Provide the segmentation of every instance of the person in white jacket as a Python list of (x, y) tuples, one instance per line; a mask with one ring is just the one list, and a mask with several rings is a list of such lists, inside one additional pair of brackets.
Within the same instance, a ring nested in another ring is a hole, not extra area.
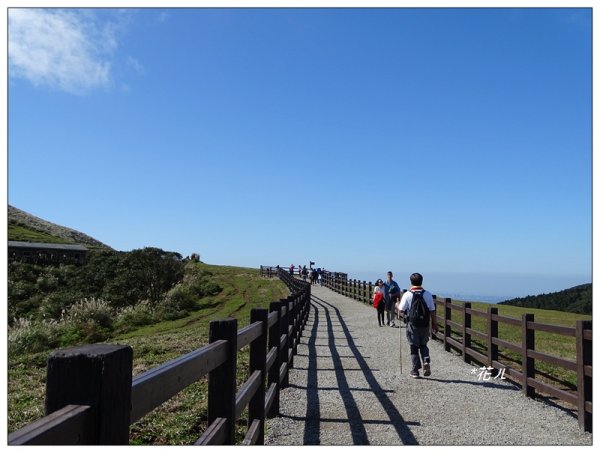
[[(412, 365), (410, 376), (414, 378), (419, 378), (419, 369), (423, 368), (423, 373), (425, 377), (431, 375), (429, 350), (427, 345), (430, 335), (430, 327), (432, 332), (437, 332), (437, 326), (435, 310), (435, 305), (432, 294), (428, 291), (422, 288), (423, 275), (414, 272), (410, 277), (412, 288), (403, 295), (398, 307), (400, 315), (408, 314), (406, 333), (407, 340), (410, 346)], [(413, 301), (418, 299), (423, 301), (426, 307), (425, 313), (428, 317), (425, 325), (419, 325), (413, 319), (411, 311)]]

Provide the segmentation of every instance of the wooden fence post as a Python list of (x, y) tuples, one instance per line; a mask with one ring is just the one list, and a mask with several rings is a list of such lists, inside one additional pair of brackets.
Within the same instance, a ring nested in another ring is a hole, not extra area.
[(209, 340), (211, 343), (218, 340), (228, 340), (227, 355), (227, 361), (209, 373), (208, 378), (208, 425), (210, 426), (215, 419), (224, 417), (227, 421), (227, 427), (224, 445), (233, 445), (235, 441), (235, 411), (236, 389), (237, 341), (237, 319), (230, 319), (211, 321), (209, 327)]
[(293, 308), (294, 317), (293, 326), (293, 343), (292, 347), (294, 357), (297, 353), (297, 347), (300, 340), (301, 328), (301, 297), (300, 293), (296, 293), (294, 297)]
[[(297, 310), (296, 297), (290, 297), (288, 300), (288, 307), (289, 311), (288, 322), (288, 328), (286, 332), (288, 333), (288, 355), (287, 355), (289, 363), (288, 364), (288, 372), (293, 366), (294, 360), (294, 356), (296, 353), (296, 324)], [(289, 349), (293, 350), (291, 356), (289, 354)]]
[(463, 326), (462, 333), (463, 337), (462, 348), (463, 360), (468, 363), (470, 362), (470, 357), (467, 351), (468, 348), (471, 348), (471, 335), (466, 330), (471, 328), (471, 314), (467, 313), (467, 309), (471, 309), (471, 302), (464, 302), (464, 309)]
[(281, 302), (270, 302), (269, 311), (277, 313), (277, 321), (269, 328), (269, 342), (268, 346), (269, 350), (276, 347), (275, 359), (268, 373), (268, 384), (269, 386), (274, 383), (276, 384), (274, 398), (267, 416), (270, 417), (276, 417), (279, 413), (279, 398), (280, 390), (279, 375), (281, 363), (280, 346), (280, 335), (281, 313)]
[(262, 322), (262, 332), (260, 336), (250, 344), (250, 375), (255, 371), (261, 371), (261, 383), (254, 396), (249, 402), (248, 411), (248, 428), (250, 428), (253, 420), (260, 420), (260, 428), (257, 440), (257, 445), (264, 445), (265, 398), (266, 362), (266, 351), (268, 332), (268, 310), (253, 308), (251, 311), (251, 323), (258, 322)]
[(451, 304), (451, 298), (445, 298), (444, 307), (444, 336), (443, 343), (445, 352), (449, 352), (451, 348), (449, 343), (447, 342), (447, 338), (451, 336), (451, 328), (447, 322), (449, 320), (451, 320), (451, 316), (452, 312), (450, 304)]
[(580, 320), (576, 322), (576, 349), (577, 375), (578, 421), (580, 429), (588, 432), (592, 432), (592, 413), (585, 410), (586, 401), (592, 401), (592, 376), (586, 374), (586, 367), (592, 367), (592, 339), (588, 340), (584, 338), (584, 330), (592, 330), (592, 321), (584, 321)]
[(527, 328), (527, 322), (534, 322), (534, 314), (522, 314), (522, 352), (521, 350), (522, 358), (522, 371), (523, 375), (522, 388), (524, 394), (529, 397), (535, 397), (535, 389), (528, 385), (528, 378), (535, 378), (535, 362), (533, 358), (529, 356), (527, 351), (528, 349), (535, 350), (535, 330)]
[(129, 431), (131, 404), (132, 370), (133, 351), (129, 346), (97, 344), (58, 350), (48, 359), (45, 408), (47, 416), (69, 404), (92, 406), (93, 430), (90, 443), (100, 445), (127, 445), (129, 441)]
[(301, 291), (298, 295), (298, 303), (299, 307), (298, 310), (299, 326), (298, 339), (298, 343), (300, 343), (300, 340), (303, 335), (303, 332), (305, 324), (305, 311), (306, 307), (304, 303), (304, 291)]
[(304, 329), (308, 320), (310, 309), (310, 291), (303, 291), (302, 296), (302, 303), (304, 307), (303, 316), (303, 324), (302, 329)]
[(281, 389), (286, 388), (289, 384), (288, 374), (289, 368), (288, 357), (289, 343), (288, 324), (289, 314), (289, 310), (288, 299), (281, 299), (280, 301), (283, 307), (286, 307), (285, 314), (281, 314), (280, 332), (280, 336), (285, 335), (284, 342), (281, 346), (280, 353), (280, 361), (281, 365), (286, 364), (286, 371), (283, 376), (281, 380)]
[(493, 320), (493, 316), (498, 314), (498, 307), (488, 307), (487, 319), (488, 327), (487, 349), (488, 363), (487, 362), (488, 367), (493, 367), (493, 362), (498, 360), (498, 345), (493, 343), (493, 338), (498, 338), (498, 320)]

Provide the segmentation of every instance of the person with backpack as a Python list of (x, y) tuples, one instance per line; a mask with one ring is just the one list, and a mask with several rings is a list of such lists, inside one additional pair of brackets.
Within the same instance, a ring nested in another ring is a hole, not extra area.
[(422, 287), (423, 276), (418, 273), (413, 273), (410, 277), (412, 287), (403, 295), (398, 307), (399, 311), (401, 315), (407, 314), (407, 320), (406, 335), (410, 348), (412, 367), (410, 374), (414, 379), (419, 377), (419, 370), (423, 367), (423, 375), (428, 376), (431, 374), (429, 350), (427, 345), (430, 335), (430, 327), (432, 332), (437, 332), (437, 326), (435, 310), (435, 305), (432, 294)]

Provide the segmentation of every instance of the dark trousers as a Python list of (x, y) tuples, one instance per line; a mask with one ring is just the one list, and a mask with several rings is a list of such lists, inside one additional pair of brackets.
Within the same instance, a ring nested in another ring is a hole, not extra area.
[(421, 359), (422, 357), (423, 363), (429, 363), (430, 361), (428, 345), (424, 345), (420, 346), (410, 345), (412, 366), (412, 371), (417, 371), (422, 368)]
[(410, 323), (407, 324), (406, 334), (410, 347), (412, 366), (413, 371), (417, 371), (422, 368), (421, 359), (423, 363), (429, 363), (430, 361), (429, 350), (427, 345), (429, 338), (429, 327), (415, 327)]
[(385, 313), (385, 305), (382, 300), (382, 302), (380, 302), (377, 308), (377, 312), (378, 322), (380, 326), (385, 324), (385, 319), (384, 321)]

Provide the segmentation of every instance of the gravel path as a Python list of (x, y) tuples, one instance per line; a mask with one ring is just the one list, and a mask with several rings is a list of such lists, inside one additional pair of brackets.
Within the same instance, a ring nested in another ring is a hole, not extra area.
[[(454, 354), (445, 352), (439, 342), (430, 341), (432, 376), (415, 380), (409, 377), (410, 358), (403, 328), (378, 327), (375, 309), (340, 295), (328, 289), (313, 286), (311, 313), (289, 377), (290, 386), (281, 392), (279, 417), (268, 420), (265, 438), (265, 445), (592, 445), (592, 434), (579, 432), (577, 420), (573, 415), (546, 402), (526, 398), (516, 386), (505, 380), (481, 381), (473, 371), (475, 366), (467, 364)], [(399, 336), (402, 340), (402, 375), (400, 369)]]

